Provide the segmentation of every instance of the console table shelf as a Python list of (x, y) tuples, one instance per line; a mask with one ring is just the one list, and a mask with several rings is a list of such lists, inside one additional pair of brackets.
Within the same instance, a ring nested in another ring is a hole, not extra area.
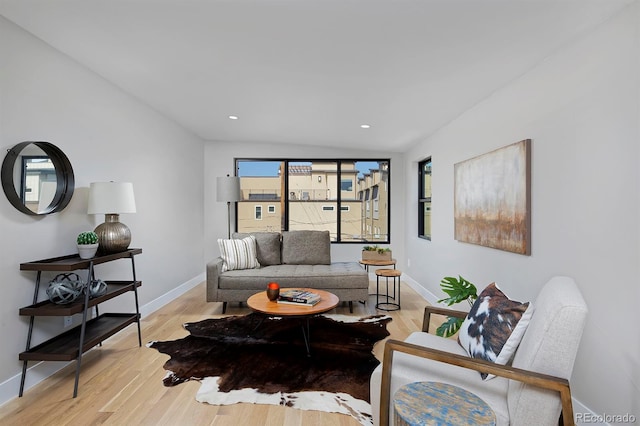
[[(20, 308), (19, 313), (22, 316), (69, 316), (83, 312), (84, 308), (84, 301), (77, 302), (63, 305), (53, 303), (47, 300), (29, 306)], [(134, 283), (130, 281), (104, 281), (107, 285), (107, 290), (106, 294), (89, 300), (88, 309), (122, 294), (133, 290)], [(143, 284), (139, 281), (134, 282), (137, 288)]]
[[(78, 326), (70, 330), (19, 354), (19, 359), (23, 361), (71, 361), (78, 358), (80, 337), (82, 326)], [(137, 321), (139, 317), (137, 314), (127, 314), (107, 313), (88, 321), (87, 320), (83, 346), (83, 352), (90, 349), (127, 326)]]
[(133, 248), (122, 252), (105, 255), (99, 255), (89, 259), (82, 259), (76, 254), (46, 259), (23, 263), (20, 266), (20, 270), (41, 271), (53, 271), (68, 272), (83, 269), (88, 269), (91, 264), (96, 265), (119, 259), (130, 257), (142, 253), (142, 249), (137, 249)]
[[(137, 288), (143, 284), (136, 277), (134, 256), (143, 252), (141, 249), (129, 249), (118, 253), (96, 256), (90, 259), (82, 259), (76, 254), (23, 263), (19, 266), (22, 271), (37, 271), (33, 301), (31, 305), (19, 309), (19, 315), (30, 317), (29, 329), (25, 351), (19, 354), (19, 360), (23, 361), (22, 375), (19, 396), (23, 394), (28, 361), (76, 361), (76, 373), (73, 397), (77, 396), (82, 354), (133, 323), (137, 323), (139, 346), (142, 346)], [(42, 271), (65, 272), (87, 270), (85, 284), (95, 280), (94, 266), (120, 259), (131, 259), (132, 280), (119, 280), (105, 281), (107, 289), (105, 294), (91, 299), (86, 290), (79, 300), (67, 304), (55, 304), (48, 300), (38, 301), (39, 290)], [(31, 348), (31, 341), (36, 317), (54, 317), (71, 316), (77, 314), (82, 314), (81, 324)], [(135, 313), (98, 313), (98, 304), (132, 291), (135, 298)], [(89, 320), (89, 311), (92, 307), (95, 311), (95, 318)]]

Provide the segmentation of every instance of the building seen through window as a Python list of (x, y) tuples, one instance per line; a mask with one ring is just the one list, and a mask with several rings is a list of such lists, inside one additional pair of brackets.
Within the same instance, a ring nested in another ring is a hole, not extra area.
[(238, 232), (301, 230), (329, 230), (333, 242), (389, 242), (389, 160), (278, 160), (238, 159), (236, 165), (241, 184), (241, 199), (237, 205), (236, 219)]

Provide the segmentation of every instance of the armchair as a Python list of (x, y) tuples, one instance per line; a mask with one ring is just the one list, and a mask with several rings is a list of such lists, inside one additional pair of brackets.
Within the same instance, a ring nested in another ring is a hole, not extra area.
[[(383, 363), (373, 372), (371, 380), (371, 400), (374, 424), (386, 425), (394, 422), (389, 400), (403, 384), (419, 381), (433, 381), (446, 383), (461, 387), (475, 394), (487, 403), (495, 413), (498, 425), (556, 425), (561, 415), (564, 425), (573, 425), (573, 413), (569, 381), (586, 319), (587, 307), (573, 279), (566, 277), (553, 277), (541, 290), (534, 304), (535, 310), (528, 327), (514, 356), (511, 366), (504, 366), (478, 359), (470, 358), (456, 340), (439, 337), (428, 333), (429, 323), (432, 313), (450, 316), (465, 316), (467, 312), (455, 311), (438, 307), (426, 307), (422, 332), (412, 333), (405, 341), (389, 340), (385, 345)], [(483, 380), (478, 372), (484, 372), (498, 376), (489, 380)]]

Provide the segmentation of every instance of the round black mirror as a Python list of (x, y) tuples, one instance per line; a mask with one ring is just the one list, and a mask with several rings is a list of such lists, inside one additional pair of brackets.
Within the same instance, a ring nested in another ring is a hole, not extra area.
[(2, 187), (10, 203), (21, 212), (31, 215), (42, 215), (61, 211), (69, 204), (74, 190), (74, 175), (70, 161), (58, 147), (48, 142), (36, 141), (27, 141), (20, 143), (9, 149), (2, 164), (1, 173)]

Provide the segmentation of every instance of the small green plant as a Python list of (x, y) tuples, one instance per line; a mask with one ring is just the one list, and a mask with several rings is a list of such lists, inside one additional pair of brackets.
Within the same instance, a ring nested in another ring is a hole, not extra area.
[(391, 251), (391, 249), (389, 248), (385, 248), (377, 246), (379, 245), (376, 245), (372, 246), (364, 246), (362, 250), (365, 251), (375, 251), (378, 253), (382, 254), (382, 253)]
[(78, 235), (77, 240), (77, 244), (83, 245), (94, 244), (98, 243), (98, 237), (96, 233), (92, 231), (88, 231), (86, 232), (82, 232)]
[[(472, 283), (460, 276), (458, 278), (452, 277), (446, 277), (441, 280), (440, 285), (442, 289), (449, 297), (438, 300), (438, 303), (444, 302), (448, 306), (461, 302), (465, 300), (472, 306), (477, 298), (477, 289)], [(463, 318), (451, 317), (447, 317), (446, 321), (436, 329), (436, 335), (446, 337), (453, 336), (460, 328), (464, 320)]]

